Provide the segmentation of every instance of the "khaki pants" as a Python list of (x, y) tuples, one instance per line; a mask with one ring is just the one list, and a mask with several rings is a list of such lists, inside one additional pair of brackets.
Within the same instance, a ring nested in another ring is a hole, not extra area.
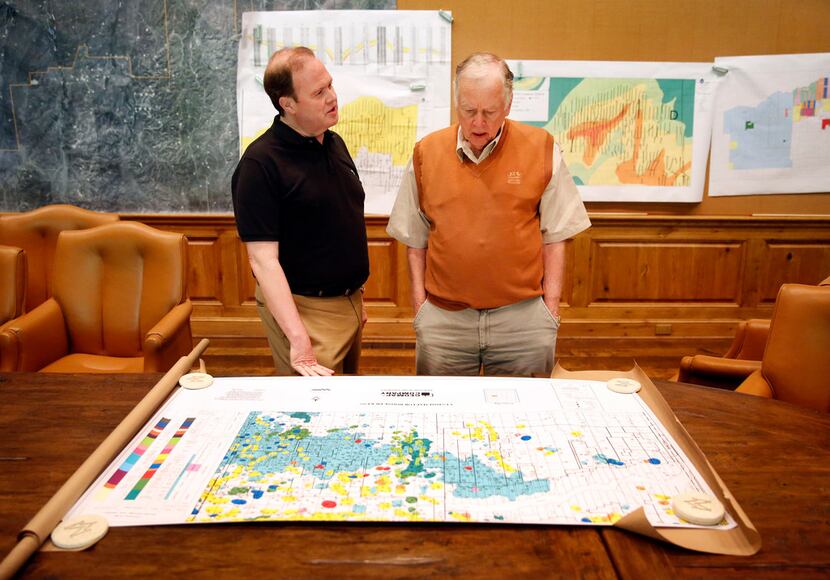
[(515, 376), (548, 375), (552, 372), (559, 321), (552, 316), (540, 297), (494, 309), (447, 311), (425, 301), (413, 321), (416, 334), (416, 371), (418, 375), (455, 375), (472, 376), (479, 375), (482, 369), (484, 375), (508, 375)]
[[(361, 327), (362, 293), (356, 292), (350, 296), (343, 296), (322, 298), (293, 295), (293, 299), (310, 338), (314, 352), (320, 364), (332, 369), (338, 374), (358, 374), (362, 331)], [(287, 338), (265, 305), (259, 284), (255, 293), (258, 313), (265, 326), (268, 340), (272, 353), (277, 375), (296, 375), (290, 364), (290, 344)]]

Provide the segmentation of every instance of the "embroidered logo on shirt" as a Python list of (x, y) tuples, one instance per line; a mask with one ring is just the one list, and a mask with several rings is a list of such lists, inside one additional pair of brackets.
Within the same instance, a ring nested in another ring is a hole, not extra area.
[(521, 184), (521, 172), (517, 171), (509, 171), (507, 177), (507, 184)]

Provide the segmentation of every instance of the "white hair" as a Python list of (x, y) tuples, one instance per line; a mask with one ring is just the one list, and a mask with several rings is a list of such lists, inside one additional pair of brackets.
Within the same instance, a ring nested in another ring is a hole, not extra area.
[(457, 65), (454, 82), (454, 97), (455, 105), (458, 106), (458, 87), (461, 77), (478, 80), (485, 79), (492, 76), (496, 67), (500, 68), (503, 83), (505, 104), (509, 103), (512, 97), (513, 83), (514, 76), (506, 63), (503, 59), (492, 53), (486, 52), (478, 52), (472, 54)]

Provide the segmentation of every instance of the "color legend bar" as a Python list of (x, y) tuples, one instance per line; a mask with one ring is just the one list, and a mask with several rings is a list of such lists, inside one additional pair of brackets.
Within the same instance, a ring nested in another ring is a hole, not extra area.
[(155, 459), (151, 465), (126, 496), (124, 500), (135, 500), (144, 488), (149, 482), (161, 466), (195, 420), (196, 419), (191, 417), (186, 419), (175, 433), (161, 452)]
[(152, 428), (104, 485), (105, 489), (114, 489), (118, 484), (143, 455), (161, 433), (170, 421), (168, 418), (161, 418), (157, 424)]

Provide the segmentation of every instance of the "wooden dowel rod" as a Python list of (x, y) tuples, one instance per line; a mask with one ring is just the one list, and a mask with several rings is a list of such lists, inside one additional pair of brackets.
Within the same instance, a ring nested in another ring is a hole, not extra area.
[(0, 563), (0, 580), (11, 578), (37, 549), (42, 545), (66, 513), (95, 479), (108, 465), (169, 395), (182, 375), (190, 371), (210, 342), (203, 338), (188, 355), (182, 357), (156, 384), (38, 512), (21, 531), (18, 536), (18, 543)]

